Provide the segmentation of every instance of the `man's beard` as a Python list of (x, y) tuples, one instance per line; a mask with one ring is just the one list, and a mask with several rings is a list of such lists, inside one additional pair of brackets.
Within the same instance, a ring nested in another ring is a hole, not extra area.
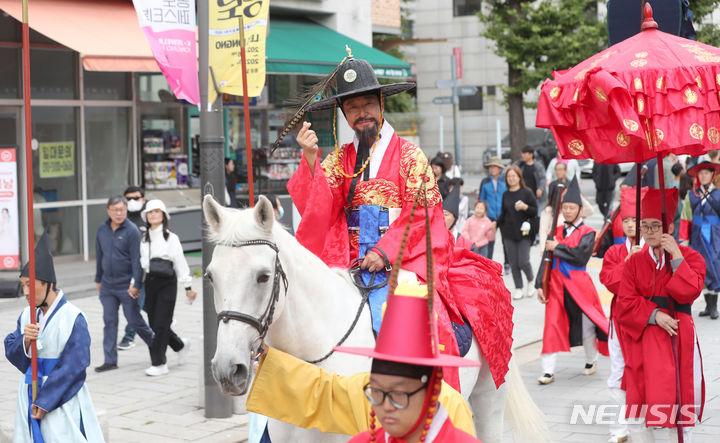
[[(378, 134), (378, 123), (375, 119), (370, 119), (375, 123), (371, 126), (360, 129), (355, 129), (354, 131), (358, 139), (359, 143), (359, 148), (369, 149), (375, 142), (377, 138)], [(359, 121), (361, 120), (356, 120), (356, 125)]]

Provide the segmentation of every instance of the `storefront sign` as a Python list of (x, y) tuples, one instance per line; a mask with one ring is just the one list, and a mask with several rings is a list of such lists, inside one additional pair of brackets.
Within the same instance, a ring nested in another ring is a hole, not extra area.
[(75, 175), (75, 161), (74, 150), (75, 146), (73, 141), (65, 142), (53, 142), (39, 143), (39, 165), (40, 169), (39, 174), (40, 178), (51, 178), (71, 176)]
[(196, 24), (194, 0), (133, 0), (140, 24), (150, 44), (154, 57), (175, 95), (179, 99), (183, 99), (195, 104), (199, 104), (199, 94), (195, 30)]
[[(210, 2), (210, 42), (209, 63), (213, 70), (215, 81), (220, 92), (237, 96), (243, 96), (241, 61), (241, 43), (239, 39), (239, 18), (242, 13), (244, 22), (246, 65), (249, 97), (257, 97), (261, 94), (264, 84), (266, 71), (265, 67), (266, 37), (268, 25), (268, 18), (269, 0), (218, 0)], [(216, 94), (212, 83), (209, 87), (209, 103), (214, 102)]]
[(19, 229), (16, 151), (11, 148), (4, 148), (0, 150), (0, 270), (9, 270), (20, 268), (19, 257)]

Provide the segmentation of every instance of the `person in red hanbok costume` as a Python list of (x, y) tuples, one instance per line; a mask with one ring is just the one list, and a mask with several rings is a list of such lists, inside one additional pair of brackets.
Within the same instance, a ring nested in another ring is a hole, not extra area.
[[(690, 441), (690, 429), (701, 419), (704, 402), (704, 381), (699, 347), (690, 307), (700, 294), (705, 280), (705, 264), (701, 255), (689, 247), (679, 246), (671, 234), (678, 198), (677, 189), (666, 189), (668, 234), (662, 232), (661, 195), (659, 190), (649, 189), (642, 201), (641, 233), (645, 241), (642, 251), (631, 256), (625, 264), (617, 302), (616, 320), (627, 336), (626, 373), (627, 416), (643, 418), (647, 427), (676, 427), (676, 422), (682, 424), (686, 442)], [(676, 369), (679, 367), (680, 405), (677, 404)], [(673, 339), (677, 346), (677, 365), (674, 360)]]
[(544, 260), (538, 273), (535, 284), (540, 302), (546, 305), (543, 344), (541, 355), (543, 375), (538, 378), (539, 384), (548, 384), (554, 382), (554, 373), (558, 352), (569, 352), (571, 346), (583, 345), (586, 357), (586, 364), (582, 374), (591, 375), (596, 371), (598, 350), (604, 355), (608, 355), (607, 346), (608, 321), (602, 309), (600, 300), (591, 278), (585, 269), (591, 256), (595, 238), (595, 230), (584, 224), (580, 214), (582, 207), (582, 198), (576, 177), (572, 179), (564, 195), (562, 202), (562, 212), (564, 219), (564, 226), (557, 226), (555, 239), (546, 241), (546, 255), (550, 250), (554, 253), (548, 294), (544, 294), (542, 287), (542, 277), (546, 264)]
[[(503, 383), (511, 355), (512, 333), (512, 305), (498, 264), (473, 254), (471, 261), (456, 251), (445, 224), (440, 194), (426, 156), (419, 147), (399, 137), (389, 123), (383, 119), (384, 97), (414, 87), (413, 83), (378, 84), (372, 67), (367, 61), (350, 58), (341, 64), (336, 74), (337, 94), (310, 105), (309, 110), (340, 109), (355, 134), (354, 141), (337, 148), (322, 161), (318, 159), (318, 138), (310, 123), (304, 123), (296, 138), (303, 151), (303, 157), (287, 188), (302, 218), (296, 233), (297, 240), (331, 267), (348, 268), (357, 259), (364, 272), (375, 272), (375, 283), (385, 278), (385, 271), (396, 259), (404, 230), (413, 215), (407, 246), (402, 261), (402, 270), (413, 274), (422, 282), (426, 281), (424, 202), (422, 198), (414, 214), (411, 209), (421, 184), (425, 181), (436, 276), (435, 287), (442, 302), (435, 305), (439, 318), (439, 341), (446, 351), (457, 355), (459, 351), (452, 325), (469, 325), (477, 338), (497, 386)], [(379, 329), (381, 307), (386, 295), (375, 298), (371, 292), (370, 304), (375, 332)], [(458, 371), (451, 368), (446, 372), (445, 380), (459, 391)], [(366, 216), (380, 221), (367, 223)], [(458, 253), (462, 260), (456, 263)]]
[[(605, 253), (603, 259), (603, 265), (599, 277), (600, 281), (613, 295), (610, 314), (610, 327), (608, 344), (610, 361), (610, 374), (607, 382), (611, 397), (616, 405), (625, 406), (624, 378), (625, 366), (625, 334), (616, 322), (617, 298), (622, 280), (624, 266), (630, 256), (640, 251), (644, 243), (641, 238), (639, 246), (635, 244), (636, 232), (636, 190), (631, 187), (621, 189), (621, 200), (617, 219), (621, 220), (625, 243), (611, 246)], [(616, 443), (626, 441), (629, 435), (629, 430), (624, 417), (619, 417), (618, 421), (610, 426), (610, 434), (609, 442)]]

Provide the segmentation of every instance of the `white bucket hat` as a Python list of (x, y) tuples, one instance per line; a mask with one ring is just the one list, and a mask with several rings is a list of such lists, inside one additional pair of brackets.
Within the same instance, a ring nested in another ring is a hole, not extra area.
[(147, 221), (146, 215), (148, 211), (151, 211), (156, 209), (160, 209), (165, 215), (168, 221), (170, 220), (170, 216), (163, 201), (158, 199), (148, 200), (145, 206), (141, 213), (143, 220)]

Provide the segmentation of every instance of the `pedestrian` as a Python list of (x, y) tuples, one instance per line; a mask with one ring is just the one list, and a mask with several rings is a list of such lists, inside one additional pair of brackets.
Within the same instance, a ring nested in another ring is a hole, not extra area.
[(445, 163), (442, 157), (438, 154), (432, 159), (431, 163), (432, 170), (442, 199), (444, 199), (448, 194), (450, 190), (450, 179), (445, 175), (446, 169)]
[[(16, 330), (4, 339), (5, 357), (22, 373), (17, 401), (13, 441), (17, 443), (23, 442), (105, 442), (85, 380), (87, 368), (90, 364), (90, 336), (85, 314), (67, 300), (62, 290), (58, 289), (56, 276), (47, 231), (39, 239), (35, 249), (35, 288), (36, 312), (31, 312), (28, 305), (18, 318)], [(37, 342), (37, 393), (33, 401), (33, 384), (31, 380), (31, 345), (33, 341)], [(26, 300), (30, 298), (29, 264), (25, 264), (20, 275), (20, 281)], [(36, 317), (36, 324), (31, 324), (31, 315)]]
[[(562, 190), (568, 185), (567, 172), (567, 164), (564, 162), (556, 162), (554, 166), (556, 179), (551, 182), (548, 187), (548, 194), (549, 198), (548, 203), (543, 209), (540, 216), (539, 229), (539, 242), (540, 250), (544, 252), (545, 242), (551, 230), (556, 228), (551, 227), (557, 202), (561, 198)], [(558, 225), (562, 225), (561, 217), (558, 217)], [(559, 183), (563, 185), (563, 188), (558, 187)]]
[(454, 238), (458, 238), (468, 217), (469, 207), (469, 198), (463, 194), (463, 190), (464, 180), (460, 177), (455, 177), (450, 180), (451, 192), (455, 187), (459, 188), (459, 194), (458, 217), (452, 231)]
[[(521, 170), (516, 166), (510, 166), (505, 175), (507, 190), (503, 195), (501, 212), (495, 224), (500, 228), (504, 246), (510, 265), (515, 287), (513, 294), (513, 299), (520, 299), (531, 295), (533, 274), (529, 256), (530, 248), (538, 230), (532, 230), (532, 223), (538, 213), (538, 204), (534, 194), (525, 184)], [(527, 279), (523, 282), (523, 273)]]
[(168, 345), (178, 354), (179, 364), (183, 363), (190, 347), (190, 339), (181, 339), (171, 328), (177, 292), (178, 282), (184, 287), (186, 296), (191, 304), (197, 294), (191, 287), (192, 277), (178, 236), (169, 230), (170, 217), (163, 202), (157, 198), (148, 202), (142, 215), (148, 222), (148, 229), (143, 236), (141, 247), (141, 263), (146, 275), (145, 283), (147, 295), (146, 306), (149, 324), (156, 336), (150, 348), (151, 366), (144, 372), (149, 376), (166, 375), (169, 371), (167, 366), (166, 353)]
[(527, 187), (533, 192), (540, 205), (542, 205), (547, 201), (546, 188), (547, 182), (545, 167), (539, 162), (535, 161), (535, 151), (533, 147), (527, 145), (522, 148), (521, 159), (514, 164), (521, 169), (521, 171)]
[[(386, 97), (414, 87), (414, 83), (379, 84), (371, 65), (365, 60), (351, 58), (344, 61), (332, 74), (337, 86), (331, 96), (312, 103), (307, 110), (336, 109), (341, 111), (355, 135), (352, 142), (338, 147), (323, 160), (319, 159), (318, 137), (309, 122), (304, 122), (295, 139), (303, 151), (303, 156), (287, 187), (302, 218), (295, 233), (297, 241), (324, 261), (328, 266), (348, 268), (357, 259), (364, 284), (377, 286), (368, 295), (373, 331), (378, 332), (382, 318), (382, 307), (387, 297), (387, 286), (378, 284), (388, 279), (385, 271), (398, 256), (403, 238), (407, 239), (407, 253), (402, 258), (401, 268), (412, 272), (419, 281), (427, 281), (426, 243), (430, 242), (438, 276), (435, 287), (438, 294), (449, 302), (447, 306), (436, 304), (440, 314), (439, 340), (449, 354), (458, 354), (459, 348), (451, 323), (470, 325), (481, 339), (480, 346), (491, 346), (486, 340), (501, 341), (487, 365), (497, 382), (504, 378), (511, 353), (511, 306), (500, 276), (491, 271), (495, 265), (477, 254), (455, 255), (450, 233), (445, 226), (441, 194), (421, 148), (399, 137), (384, 116)], [(489, 305), (497, 314), (492, 324), (483, 323), (479, 313)], [(452, 369), (445, 374), (449, 384), (459, 387), (459, 375)], [(463, 283), (469, 279), (483, 283), (471, 288)], [(427, 212), (431, 236), (427, 237), (424, 217)], [(405, 237), (405, 227), (409, 225), (409, 235)], [(419, 206), (414, 205), (419, 192)]]
[(683, 245), (691, 247), (703, 257), (706, 267), (705, 285), (707, 290), (704, 294), (706, 308), (698, 315), (717, 319), (719, 315), (717, 309), (718, 292), (720, 288), (720, 190), (715, 187), (714, 181), (716, 176), (720, 176), (720, 163), (702, 162), (690, 169), (687, 173), (696, 179), (692, 190), (688, 192), (684, 200), (683, 209), (681, 217), (679, 237)]
[(547, 166), (546, 173), (546, 182), (551, 182), (558, 178), (555, 174), (555, 165), (558, 163), (565, 163), (567, 167), (567, 179), (570, 181), (576, 177), (581, 178), (578, 176), (579, 170), (579, 165), (576, 159), (562, 159), (558, 151), (557, 157), (552, 159)]
[(371, 371), (346, 377), (329, 373), (320, 368), (272, 348), (268, 348), (259, 358), (260, 364), (247, 400), (247, 410), (268, 416), (304, 428), (316, 428), (323, 432), (357, 436), (349, 442), (407, 442), (444, 443), (477, 442), (470, 412), (465, 402), (458, 393), (442, 381), (444, 372), (442, 368), (478, 365), (470, 360), (437, 352), (437, 341), (428, 329), (434, 324), (428, 312), (426, 286), (400, 283), (388, 299), (386, 313), (375, 349), (365, 348), (335, 347), (335, 351), (372, 357)]
[[(545, 305), (545, 320), (541, 358), (543, 375), (538, 378), (539, 384), (548, 384), (553, 382), (558, 352), (569, 352), (571, 347), (582, 345), (584, 347), (586, 364), (582, 371), (583, 375), (591, 375), (596, 372), (598, 364), (597, 359), (598, 350), (604, 355), (608, 355), (607, 344), (608, 322), (604, 314), (600, 300), (591, 278), (585, 268), (591, 256), (595, 238), (595, 231), (583, 222), (581, 214), (582, 200), (577, 178), (570, 182), (562, 200), (562, 211), (564, 219), (564, 226), (557, 226), (554, 240), (547, 240), (542, 263), (535, 282), (539, 301)], [(543, 289), (543, 278), (546, 256), (550, 251), (554, 254), (547, 295)]]
[(443, 213), (446, 227), (450, 232), (454, 241), (456, 237), (453, 233), (457, 222), (460, 204), (460, 188), (455, 186), (443, 200)]
[[(610, 360), (610, 373), (607, 383), (612, 400), (619, 409), (625, 405), (626, 396), (623, 386), (623, 379), (626, 365), (624, 356), (627, 356), (626, 333), (617, 323), (617, 295), (620, 289), (624, 273), (624, 267), (629, 257), (641, 251), (644, 245), (644, 240), (640, 239), (640, 244), (635, 245), (636, 231), (636, 191), (632, 188), (621, 190), (621, 201), (619, 217), (622, 222), (623, 231), (626, 239), (624, 244), (613, 245), (604, 254), (602, 267), (599, 277), (600, 281), (613, 295), (610, 311), (608, 348)], [(629, 437), (629, 430), (624, 415), (610, 425), (610, 437), (608, 441), (612, 443), (620, 443), (626, 441)]]
[(148, 346), (152, 345), (153, 333), (141, 315), (138, 300), (142, 283), (142, 269), (140, 263), (140, 232), (136, 226), (127, 219), (127, 201), (122, 195), (109, 197), (107, 204), (108, 219), (98, 227), (96, 237), (96, 268), (95, 281), (103, 309), (103, 319), (104, 323), (103, 338), (104, 363), (94, 369), (97, 373), (117, 369), (118, 310), (121, 305), (126, 319)]
[(225, 185), (226, 191), (225, 200), (226, 206), (233, 208), (237, 208), (239, 207), (236, 195), (237, 177), (235, 170), (235, 162), (232, 158), (228, 157), (224, 159), (225, 171)]
[[(705, 278), (705, 264), (702, 256), (690, 248), (678, 245), (669, 232), (663, 233), (663, 216), (661, 212), (661, 191), (650, 188), (642, 200), (641, 233), (645, 241), (642, 251), (629, 257), (624, 266), (617, 304), (616, 320), (627, 334), (626, 401), (628, 418), (643, 418), (647, 427), (645, 434), (652, 438), (652, 427), (675, 428), (680, 419), (683, 424), (684, 441), (690, 441), (692, 427), (702, 416), (704, 401), (702, 366), (699, 347), (690, 306), (699, 297)], [(678, 198), (677, 189), (665, 189), (667, 213), (664, 223), (672, 230), (672, 216), (675, 212)]]
[(614, 194), (617, 180), (621, 175), (619, 165), (615, 164), (602, 164), (595, 162), (593, 166), (592, 173), (596, 191), (596, 202), (604, 218), (608, 217), (610, 210), (610, 206), (614, 198)]
[[(487, 205), (487, 216), (492, 222), (496, 222), (501, 212), (503, 195), (506, 189), (506, 185), (504, 177), (502, 174), (504, 167), (499, 157), (492, 157), (484, 166), (488, 171), (489, 175), (481, 183), (479, 191), (479, 199), (485, 201)], [(493, 259), (495, 240), (488, 242), (488, 258)], [(493, 229), (497, 229), (496, 224)]]
[(475, 205), (473, 216), (468, 218), (466, 222), (461, 235), (472, 244), (471, 250), (489, 259), (488, 252), (488, 245), (490, 241), (494, 241), (496, 231), (492, 226), (492, 222), (487, 215), (487, 203), (482, 200), (478, 200)]
[[(130, 186), (122, 193), (128, 202), (128, 213), (127, 218), (134, 223), (142, 235), (147, 229), (146, 223), (141, 214), (146, 202), (144, 192), (140, 187), (134, 186)], [(117, 346), (118, 350), (127, 350), (135, 347), (135, 329), (128, 323), (125, 328), (124, 336)], [(141, 311), (144, 307), (145, 301), (145, 288), (143, 283), (140, 288), (140, 295), (138, 300)]]

